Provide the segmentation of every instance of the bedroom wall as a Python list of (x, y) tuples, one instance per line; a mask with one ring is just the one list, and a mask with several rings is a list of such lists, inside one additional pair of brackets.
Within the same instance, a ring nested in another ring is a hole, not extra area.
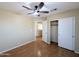
[(34, 40), (34, 24), (32, 18), (30, 17), (19, 14), (14, 13), (9, 11), (0, 9), (0, 52), (4, 52), (17, 47), (23, 44), (25, 44)]

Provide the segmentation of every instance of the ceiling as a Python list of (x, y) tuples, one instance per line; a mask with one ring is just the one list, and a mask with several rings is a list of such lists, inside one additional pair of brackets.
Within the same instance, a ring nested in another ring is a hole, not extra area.
[[(59, 10), (52, 12), (51, 12), (48, 14), (46, 14), (42, 13), (41, 16), (42, 17), (55, 13), (63, 12), (69, 10), (79, 8), (79, 2), (43, 2), (45, 3), (44, 7), (40, 10), (45, 11), (49, 11), (55, 9), (53, 8), (57, 8)], [(26, 15), (27, 15), (28, 12), (32, 12), (31, 11), (24, 8), (21, 6), (24, 5), (32, 8), (34, 5), (39, 4), (39, 2), (0, 2), (0, 8), (3, 9), (8, 10), (13, 12), (20, 13)], [(37, 16), (31, 15), (28, 16), (36, 17)]]

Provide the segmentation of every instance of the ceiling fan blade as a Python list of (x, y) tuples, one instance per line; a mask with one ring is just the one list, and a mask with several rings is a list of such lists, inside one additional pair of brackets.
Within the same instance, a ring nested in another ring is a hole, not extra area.
[(23, 5), (22, 7), (23, 7), (29, 10), (33, 10), (32, 9)]
[(40, 3), (38, 6), (40, 10), (44, 5), (44, 2), (40, 2)]
[(39, 13), (49, 13), (49, 11), (39, 11)]

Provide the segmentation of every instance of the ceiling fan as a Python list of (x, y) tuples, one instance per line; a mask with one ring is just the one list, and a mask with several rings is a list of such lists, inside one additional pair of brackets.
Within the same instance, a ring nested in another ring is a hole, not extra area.
[[(40, 11), (40, 9), (44, 6), (44, 2), (40, 2), (39, 5), (35, 5), (34, 8), (34, 9), (28, 7), (23, 5), (22, 7), (23, 7), (34, 12), (29, 13), (27, 14), (32, 14), (36, 12), (38, 13), (38, 16), (40, 16), (39, 12), (40, 13), (49, 13), (49, 11)], [(56, 8), (51, 11), (53, 11), (57, 10), (57, 8)]]

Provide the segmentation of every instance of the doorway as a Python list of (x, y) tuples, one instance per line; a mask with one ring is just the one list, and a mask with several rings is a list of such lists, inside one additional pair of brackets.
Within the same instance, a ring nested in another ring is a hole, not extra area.
[(39, 21), (35, 22), (35, 40), (41, 42), (45, 42), (46, 44), (50, 44), (50, 42), (48, 38), (48, 21), (46, 20), (42, 21)]
[(39, 22), (35, 22), (35, 39), (39, 41), (42, 41), (42, 29), (43, 31), (42, 25), (42, 21), (37, 21)]
[(51, 37), (50, 41), (52, 43), (53, 42), (54, 43), (58, 43), (58, 20), (54, 20), (56, 21), (50, 21), (50, 36), (51, 34), (50, 39)]

